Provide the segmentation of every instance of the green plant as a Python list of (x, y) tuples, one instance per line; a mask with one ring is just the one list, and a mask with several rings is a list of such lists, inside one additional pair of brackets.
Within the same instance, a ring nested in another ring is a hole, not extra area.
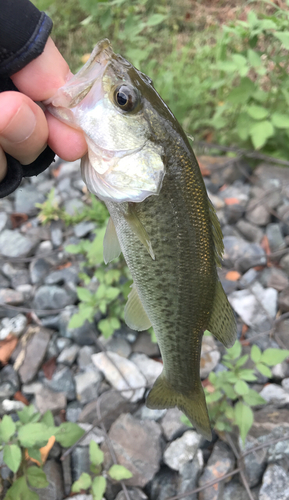
[[(64, 447), (68, 447), (74, 444), (85, 432), (76, 424), (69, 422), (63, 423), (57, 427), (54, 424), (54, 419), (50, 410), (43, 415), (35, 411), (34, 405), (30, 405), (17, 412), (19, 419), (15, 423), (10, 415), (5, 415), (0, 422), (0, 434), (1, 450), (3, 450), (3, 461), (14, 474), (11, 482), (11, 486), (7, 492), (4, 500), (38, 500), (40, 496), (29, 488), (44, 488), (49, 485), (46, 476), (42, 468), (42, 459), (41, 450), (52, 436)], [(39, 465), (32, 465), (32, 461)]]
[(86, 473), (82, 473), (78, 480), (73, 483), (71, 493), (77, 493), (85, 491), (91, 493), (94, 500), (102, 500), (104, 494), (106, 489), (106, 482), (108, 477), (116, 481), (120, 481), (125, 479), (129, 479), (132, 477), (132, 473), (126, 468), (120, 465), (112, 465), (107, 472), (103, 470), (104, 455), (95, 441), (91, 441), (89, 446), (90, 466), (90, 474)]
[[(209, 384), (205, 389), (206, 400), (208, 407), (210, 418), (215, 429), (221, 431), (231, 431), (233, 425), (238, 427), (241, 439), (244, 441), (254, 421), (254, 415), (251, 408), (257, 405), (261, 405), (266, 403), (259, 393), (250, 387), (248, 382), (253, 382), (257, 380), (256, 374), (256, 370), (268, 377), (272, 376), (269, 366), (273, 366), (284, 361), (289, 355), (289, 350), (285, 350), (272, 348), (267, 349), (262, 353), (260, 349), (255, 345), (252, 346), (250, 354), (251, 361), (255, 364), (253, 368), (243, 368), (249, 358), (248, 354), (242, 355), (242, 346), (240, 342), (236, 341), (233, 347), (227, 350), (226, 354), (222, 357), (222, 363), (226, 366), (227, 370), (216, 372), (211, 372), (208, 378)], [(189, 422), (186, 417), (182, 417), (182, 421), (188, 424)]]

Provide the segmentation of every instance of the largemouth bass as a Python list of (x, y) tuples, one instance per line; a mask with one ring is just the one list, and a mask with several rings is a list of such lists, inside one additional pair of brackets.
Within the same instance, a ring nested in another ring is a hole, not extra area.
[(111, 216), (104, 240), (104, 259), (107, 263), (122, 252), (133, 277), (133, 284), (125, 310), (125, 321), (134, 330), (144, 330), (153, 325), (163, 360), (163, 372), (157, 379), (147, 398), (146, 405), (153, 409), (178, 407), (189, 419), (195, 428), (208, 439), (211, 439), (210, 423), (199, 373), (202, 336), (206, 328), (227, 347), (232, 346), (237, 335), (234, 316), (217, 274), (223, 250), (222, 233), (215, 211), (208, 198), (198, 164), (185, 134), (174, 116), (153, 87), (152, 81), (122, 57), (114, 53), (108, 40), (104, 40), (97, 45), (85, 66), (60, 89), (48, 104), (49, 111), (63, 121), (84, 131), (88, 146), (88, 154), (82, 160), (81, 167), (83, 179), (92, 193), (105, 202)]

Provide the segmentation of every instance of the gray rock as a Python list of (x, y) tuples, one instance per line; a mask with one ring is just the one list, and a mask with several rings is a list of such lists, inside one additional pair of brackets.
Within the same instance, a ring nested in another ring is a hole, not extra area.
[(92, 371), (88, 371), (83, 373), (78, 373), (75, 377), (76, 392), (77, 400), (84, 404), (85, 404), (96, 398), (98, 395), (99, 385), (102, 379), (101, 373), (96, 368)]
[(65, 409), (67, 404), (66, 397), (64, 393), (59, 392), (55, 392), (44, 386), (41, 391), (35, 393), (35, 403), (38, 410), (42, 415), (48, 410), (52, 411), (53, 413), (57, 413), (61, 410)]
[(95, 325), (86, 321), (81, 327), (77, 328), (68, 328), (69, 321), (74, 313), (78, 312), (78, 309), (76, 307), (68, 306), (61, 313), (59, 317), (59, 331), (61, 336), (66, 337), (71, 339), (75, 342), (80, 345), (94, 345), (97, 335), (97, 331)]
[(263, 236), (263, 232), (261, 228), (243, 219), (241, 219), (236, 223), (236, 227), (237, 229), (248, 241), (258, 243), (262, 240)]
[(270, 212), (264, 204), (255, 199), (251, 199), (248, 204), (247, 206), (246, 213), (246, 219), (250, 222), (257, 225), (258, 226), (265, 226), (270, 222), (271, 218)]
[(7, 399), (5, 399), (1, 402), (0, 407), (0, 415), (2, 416), (8, 413), (15, 413), (15, 412), (23, 410), (25, 407), (24, 403), (20, 401), (16, 401)]
[(58, 180), (59, 181), (65, 177), (69, 177), (70, 178), (75, 174), (79, 175), (80, 171), (80, 160), (77, 160), (73, 162), (63, 162), (59, 167), (59, 173), (57, 178)]
[[(278, 305), (282, 313), (283, 312), (288, 312), (289, 310), (289, 287), (287, 287), (279, 294), (278, 301)], [(1, 294), (1, 289), (0, 292)]]
[(47, 460), (43, 468), (44, 473), (45, 472), (49, 484), (46, 488), (38, 489), (34, 489), (39, 495), (42, 500), (63, 500), (64, 496), (64, 489), (62, 473), (61, 465), (53, 460)]
[(135, 341), (132, 347), (134, 353), (135, 352), (139, 352), (145, 354), (150, 357), (159, 357), (160, 355), (158, 344), (151, 341), (151, 336), (149, 333), (145, 332), (139, 332)]
[(51, 238), (52, 243), (54, 247), (59, 247), (63, 242), (63, 235), (62, 228), (63, 230), (63, 225), (62, 221), (52, 221), (50, 226)]
[(265, 265), (267, 261), (266, 258), (265, 253), (261, 246), (256, 243), (249, 243), (242, 239), (234, 236), (225, 236), (224, 239), (224, 246), (225, 250), (223, 258), (225, 267), (235, 267), (242, 272), (248, 271), (248, 269), (257, 265)]
[(289, 490), (288, 475), (284, 468), (280, 466), (275, 464), (270, 464), (267, 468), (263, 478), (262, 484), (259, 495), (259, 500), (270, 500), (274, 499), (283, 500), (289, 500)]
[(103, 443), (105, 440), (105, 435), (102, 429), (91, 424), (83, 423), (78, 423), (79, 426), (84, 430), (86, 434), (85, 435), (79, 444), (80, 447), (89, 446), (90, 441), (94, 441), (98, 444)]
[(277, 291), (281, 291), (285, 289), (289, 284), (289, 280), (286, 274), (282, 270), (275, 267), (271, 267), (263, 270), (260, 276), (260, 281), (262, 285), (269, 288), (271, 287), (277, 290)]
[(48, 261), (43, 258), (37, 258), (31, 262), (29, 269), (30, 271), (30, 277), (32, 284), (38, 284), (42, 283), (45, 277), (49, 272), (51, 267), (51, 265)]
[[(273, 288), (264, 289), (260, 283), (256, 282), (248, 289), (233, 292), (228, 298), (232, 306), (246, 325), (253, 327), (260, 325), (268, 320), (268, 316), (274, 319), (277, 312), (277, 302), (278, 292)], [(261, 302), (262, 307), (259, 306)]]
[(211, 193), (208, 189), (208, 196), (210, 200), (214, 206), (215, 210), (219, 210), (225, 207), (225, 203), (221, 197), (217, 196), (218, 195)]
[(5, 339), (11, 332), (14, 336), (20, 337), (24, 331), (27, 325), (27, 318), (23, 314), (19, 314), (11, 318), (3, 318), (1, 322), (0, 331), (0, 340), (1, 340)]
[(74, 448), (71, 454), (71, 462), (72, 476), (72, 480), (73, 482), (79, 479), (80, 475), (84, 472), (88, 472), (90, 468), (89, 450), (88, 447), (84, 447), (78, 446)]
[(73, 364), (80, 350), (79, 346), (75, 344), (72, 344), (72, 345), (63, 349), (57, 359), (57, 363), (61, 363), (70, 366)]
[(289, 367), (287, 362), (285, 360), (284, 362), (276, 364), (276, 365), (272, 367), (271, 371), (272, 371), (273, 378), (278, 381), (282, 381), (281, 380), (286, 378), (289, 374)]
[[(113, 390), (109, 390), (100, 395), (98, 399), (99, 406), (103, 422), (107, 430), (111, 427), (112, 423), (123, 413), (132, 412), (136, 409), (136, 404), (130, 402), (126, 399), (122, 397), (119, 393)], [(97, 416), (96, 409), (96, 400), (89, 403), (84, 407), (82, 412), (79, 417), (78, 422), (85, 422), (93, 424)]]
[[(148, 498), (142, 490), (138, 488), (129, 488), (127, 489), (130, 500), (148, 500)], [(115, 499), (116, 500), (127, 500), (127, 499), (123, 491), (120, 491), (117, 495)]]
[(276, 252), (276, 251), (284, 249), (286, 246), (281, 230), (280, 225), (277, 223), (270, 223), (266, 228), (266, 235), (267, 235), (270, 248), (271, 252)]
[(44, 377), (43, 380), (44, 385), (56, 392), (60, 392), (65, 394), (66, 398), (70, 401), (75, 399), (76, 395), (74, 378), (72, 372), (69, 367), (60, 365), (56, 367), (56, 368), (52, 376), (51, 380), (49, 380)]
[(37, 256), (41, 256), (50, 255), (53, 249), (53, 246), (50, 240), (46, 240), (48, 241), (42, 241), (39, 245), (37, 249), (36, 254)]
[(161, 373), (163, 369), (163, 364), (153, 360), (144, 354), (134, 353), (129, 359), (135, 364), (146, 379), (148, 385), (153, 385), (156, 379)]
[(147, 382), (143, 374), (141, 373), (133, 362), (117, 354), (110, 351), (97, 353), (92, 356), (92, 360), (95, 365), (104, 375), (106, 379), (115, 389), (120, 390), (132, 388), (137, 388), (134, 392), (130, 391), (123, 391), (122, 396), (134, 402), (142, 399)]
[(33, 380), (39, 369), (41, 365), (45, 355), (52, 332), (46, 328), (40, 327), (34, 327), (35, 332), (31, 339), (27, 343), (25, 351), (25, 356), (22, 364), (19, 369), (19, 373), (22, 383), (27, 383)]
[(30, 214), (37, 211), (37, 209), (35, 206), (36, 203), (44, 203), (45, 199), (44, 195), (38, 191), (35, 187), (30, 184), (28, 184), (16, 190), (15, 195), (15, 211), (18, 213), (23, 213)]
[[(93, 500), (93, 499), (92, 495), (80, 494), (78, 494), (73, 496), (73, 500)], [(65, 500), (71, 500), (71, 499), (70, 495), (69, 497), (65, 498)]]
[(286, 254), (286, 255), (282, 257), (279, 263), (280, 267), (284, 270), (287, 276), (289, 276), (289, 254)]
[(289, 393), (289, 378), (284, 378), (281, 383), (282, 387)]
[[(133, 477), (125, 482), (129, 485), (143, 487), (151, 480), (158, 470), (161, 458), (161, 447), (160, 443), (161, 433), (160, 427), (156, 422), (147, 420), (142, 422), (134, 418), (129, 414), (122, 414), (112, 425), (109, 432), (109, 436), (117, 458), (118, 463), (128, 468), (132, 472)], [(102, 443), (102, 448), (105, 453), (105, 463), (112, 461), (106, 443)]]
[(276, 404), (279, 406), (284, 406), (289, 403), (289, 393), (282, 387), (276, 384), (269, 384), (264, 387), (260, 393), (261, 396), (267, 401), (271, 403)]
[(41, 392), (44, 386), (41, 382), (33, 382), (29, 384), (23, 384), (21, 390), (22, 388), (22, 392), (27, 395), (33, 395), (39, 392)]
[(258, 276), (258, 271), (257, 271), (253, 268), (251, 268), (240, 278), (239, 283), (239, 287), (242, 289), (244, 289), (250, 286), (255, 281)]
[(64, 208), (67, 213), (72, 216), (80, 213), (83, 211), (85, 206), (83, 202), (77, 198), (73, 198), (67, 200), (64, 205)]
[(166, 449), (164, 453), (164, 463), (174, 470), (180, 470), (185, 464), (193, 459), (203, 439), (201, 435), (196, 432), (192, 430), (187, 430), (183, 435), (183, 436), (171, 442)]
[(6, 279), (0, 271), (0, 289), (3, 288), (9, 288), (10, 284), (10, 280)]
[(1, 400), (6, 399), (12, 397), (15, 393), (15, 392), (19, 390), (20, 387), (18, 374), (17, 373), (12, 366), (8, 364), (8, 365), (4, 366), (1, 371), (0, 374), (0, 398)]
[[(224, 491), (222, 500), (248, 500), (248, 495), (246, 489), (241, 484), (234, 480), (229, 482), (229, 484), (225, 484)], [(258, 500), (259, 496), (259, 488), (255, 488), (253, 491), (251, 488), (251, 493), (254, 499), (254, 500)]]
[(78, 419), (82, 412), (82, 405), (78, 401), (75, 401), (68, 403), (66, 411), (66, 417), (67, 421), (69, 421), (75, 423), (79, 420)]
[(15, 305), (19, 305), (23, 303), (24, 301), (24, 297), (22, 293), (18, 291), (14, 290), (10, 288), (4, 288), (0, 289), (0, 304)]
[(134, 414), (134, 417), (138, 418), (141, 420), (153, 420), (158, 421), (165, 415), (167, 410), (165, 409), (159, 409), (155, 410), (148, 408), (144, 405)]
[[(214, 446), (213, 451), (204, 470), (204, 471), (200, 478), (199, 482), (199, 486), (202, 486), (209, 482), (222, 476), (233, 470), (235, 465), (235, 458), (232, 451), (230, 449), (224, 442), (217, 441), (217, 442)], [(222, 481), (214, 485), (214, 486), (206, 488), (199, 493), (199, 500), (223, 500), (224, 482)]]
[(70, 267), (55, 271), (52, 272), (46, 276), (44, 281), (46, 285), (61, 285), (70, 283), (77, 284), (79, 280), (78, 276), (79, 270), (78, 266), (70, 266)]
[(79, 238), (82, 238), (91, 232), (95, 229), (95, 223), (91, 222), (83, 221), (85, 222), (81, 222), (75, 225), (73, 229), (75, 236)]
[(16, 288), (17, 286), (29, 283), (29, 275), (28, 270), (17, 264), (12, 264), (8, 262), (7, 262), (3, 265), (2, 270), (3, 274), (7, 276), (6, 277), (10, 279), (13, 288)]
[(33, 294), (33, 289), (32, 285), (28, 284), (24, 284), (26, 285), (20, 285), (16, 287), (16, 290), (17, 292), (22, 294), (25, 302), (29, 301), (32, 298)]
[[(266, 467), (267, 459), (267, 451), (266, 447), (254, 452), (244, 456), (244, 470), (249, 486), (253, 487), (259, 484), (263, 474)], [(245, 446), (242, 441), (239, 437), (239, 446), (243, 454), (244, 453), (250, 450), (263, 443), (264, 436), (261, 436), (261, 438), (255, 438), (252, 434), (248, 434), (245, 441)]]
[[(203, 455), (201, 450), (197, 450), (197, 451), (193, 460), (184, 464), (179, 471), (180, 473), (178, 492), (178, 494), (182, 494), (191, 491), (197, 487), (198, 480), (202, 471), (204, 464)], [(197, 500), (197, 494), (193, 494), (185, 497), (190, 500)]]
[(235, 204), (227, 204), (225, 207), (225, 214), (228, 224), (234, 224), (241, 219), (245, 212), (245, 207), (238, 203), (233, 203)]
[(76, 299), (76, 296), (70, 292), (66, 291), (63, 287), (43, 285), (38, 288), (35, 295), (34, 300), (34, 305), (35, 309), (41, 310), (54, 309), (60, 309), (74, 303)]
[(188, 430), (188, 426), (182, 423), (181, 418), (183, 414), (181, 411), (176, 408), (172, 408), (167, 410), (167, 411), (161, 422), (161, 426), (166, 439), (170, 441), (177, 438), (187, 430)]
[(80, 370), (85, 371), (89, 367), (94, 366), (91, 358), (92, 356), (95, 352), (96, 351), (95, 347), (91, 346), (83, 346), (79, 351), (77, 359), (77, 363), (79, 367)]
[(108, 350), (114, 352), (123, 357), (128, 358), (131, 353), (132, 349), (130, 344), (129, 343), (125, 338), (113, 336), (109, 339), (105, 339), (102, 335), (99, 339), (99, 340), (103, 346), (104, 345), (107, 351)]
[(4, 212), (0, 212), (0, 233), (3, 229), (8, 228), (9, 224), (8, 219), (8, 215)]
[(57, 349), (60, 351), (58, 352), (60, 352), (69, 347), (72, 345), (72, 341), (69, 339), (65, 337), (58, 337), (56, 340)]
[(200, 363), (200, 373), (201, 379), (207, 378), (210, 372), (214, 370), (217, 365), (219, 361), (221, 356), (213, 337), (211, 336), (204, 336), (202, 340), (201, 358)]
[(162, 469), (155, 475), (149, 488), (150, 492), (150, 496), (151, 500), (165, 500), (177, 494), (178, 484), (178, 475), (175, 471), (171, 471), (168, 467), (162, 467)]

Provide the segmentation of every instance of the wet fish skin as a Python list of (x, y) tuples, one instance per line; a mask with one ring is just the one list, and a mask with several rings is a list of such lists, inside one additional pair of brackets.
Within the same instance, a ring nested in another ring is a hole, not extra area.
[[(197, 430), (210, 440), (211, 433), (205, 398), (199, 374), (202, 336), (207, 328), (228, 347), (232, 345), (236, 337), (236, 326), (232, 311), (218, 278), (217, 269), (223, 250), (221, 229), (213, 207), (210, 203), (198, 164), (186, 136), (174, 116), (155, 90), (150, 80), (121, 57), (110, 52), (107, 65), (101, 76), (103, 84), (103, 103), (110, 96), (109, 91), (119, 82), (127, 84), (136, 89), (141, 101), (140, 109), (135, 115), (127, 113), (126, 120), (131, 120), (130, 133), (136, 136), (142, 129), (146, 143), (160, 155), (164, 168), (164, 175), (159, 177), (156, 191), (136, 203), (133, 197), (123, 202), (108, 195), (100, 193), (111, 215), (121, 250), (133, 277), (134, 287), (126, 309), (126, 319), (129, 325), (137, 329), (142, 329), (139, 318), (148, 317), (148, 322), (142, 321), (147, 327), (150, 321), (154, 329), (163, 359), (163, 371), (156, 381), (147, 398), (147, 405), (151, 408), (168, 408), (177, 406), (185, 413)], [(95, 193), (99, 194), (93, 183), (94, 172), (86, 159), (82, 168), (84, 179)], [(115, 104), (117, 120), (111, 119), (110, 127), (117, 127), (118, 142), (121, 134), (119, 127), (119, 111)], [(142, 235), (136, 228), (136, 220), (139, 227), (145, 229)]]

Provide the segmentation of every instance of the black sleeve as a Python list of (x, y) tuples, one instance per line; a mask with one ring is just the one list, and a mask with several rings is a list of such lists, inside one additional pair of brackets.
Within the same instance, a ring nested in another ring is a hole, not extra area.
[[(0, 0), (0, 92), (11, 90), (17, 90), (12, 81), (9, 77), (23, 68), (30, 62), (42, 53), (52, 28), (52, 21), (44, 12), (40, 12), (32, 3), (27, 0)], [(46, 169), (54, 159), (55, 154), (48, 146), (35, 161), (23, 169), (20, 163), (9, 155), (7, 155), (7, 161), (8, 169), (6, 177), (0, 183), (0, 198), (6, 196), (15, 190), (20, 183), (23, 176), (28, 176), (37, 175)]]

